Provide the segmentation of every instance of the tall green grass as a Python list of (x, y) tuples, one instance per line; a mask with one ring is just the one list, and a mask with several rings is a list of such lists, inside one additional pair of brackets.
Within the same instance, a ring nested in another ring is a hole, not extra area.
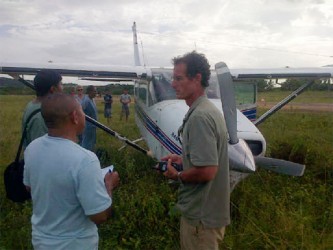
[[(307, 164), (307, 168), (304, 177), (291, 177), (260, 170), (239, 184), (233, 192), (231, 198), (232, 223), (227, 228), (225, 239), (220, 249), (333, 249), (333, 118), (332, 113), (302, 113), (281, 111), (259, 126), (268, 142), (268, 155)], [(150, 169), (154, 162), (142, 154), (128, 147), (121, 151), (117, 151), (123, 144), (113, 137), (98, 129), (96, 146), (104, 152), (101, 161), (103, 166), (114, 164), (121, 176), (121, 183), (114, 195), (115, 217), (99, 227), (100, 241), (100, 249), (179, 249), (179, 216), (173, 209), (177, 196), (177, 186), (168, 183), (163, 177)], [(0, 183), (1, 214), (0, 221), (0, 249), (31, 249), (31, 203), (16, 204), (6, 199), (2, 177)], [(0, 155), (0, 172), (2, 176), (5, 168), (14, 158), (21, 134), (21, 118), (25, 105), (33, 96), (0, 96)], [(130, 139), (139, 138), (139, 132), (134, 121), (133, 104), (130, 108), (131, 114), (128, 123), (119, 121), (120, 103), (115, 99), (110, 127)], [(97, 101), (99, 112), (99, 120), (106, 125), (101, 102)]]
[[(295, 99), (291, 102), (298, 103), (333, 103), (333, 91), (313, 91), (307, 90), (309, 91), (305, 91)], [(266, 102), (276, 102), (276, 103), (280, 101), (293, 92), (291, 91), (282, 91), (278, 89), (277, 89), (273, 91), (262, 92), (258, 92), (257, 100), (265, 99)]]

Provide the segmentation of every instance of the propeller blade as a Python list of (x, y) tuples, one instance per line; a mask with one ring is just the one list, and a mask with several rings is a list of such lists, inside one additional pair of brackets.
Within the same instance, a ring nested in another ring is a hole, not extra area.
[(234, 88), (231, 74), (227, 66), (224, 62), (220, 62), (215, 64), (215, 68), (217, 75), (219, 85), (222, 104), (222, 108), (223, 110), (227, 128), (229, 135), (229, 144), (234, 144), (238, 143), (237, 130), (237, 116), (235, 96), (234, 92)]
[(256, 167), (253, 155), (248, 145), (243, 139), (239, 139), (239, 143), (233, 144), (228, 144), (229, 165), (231, 170), (248, 173), (252, 173), (256, 171)]
[(283, 160), (274, 158), (262, 157), (254, 157), (255, 162), (257, 166), (263, 168), (267, 170), (270, 170), (274, 172), (293, 176), (302, 176), (304, 173), (305, 167), (306, 166), (301, 164), (295, 163), (288, 161)]

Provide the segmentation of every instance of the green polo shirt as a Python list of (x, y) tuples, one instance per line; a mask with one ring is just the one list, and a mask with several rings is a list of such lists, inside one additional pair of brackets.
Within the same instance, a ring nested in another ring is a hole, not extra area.
[(230, 223), (230, 190), (229, 177), (228, 138), (227, 131), (224, 119), (220, 111), (208, 100), (206, 96), (202, 96), (193, 103), (185, 117), (187, 120), (184, 125), (182, 137), (182, 150), (183, 166), (184, 170), (194, 167), (198, 167), (212, 165), (218, 165), (218, 170), (214, 179), (206, 183), (184, 183), (180, 185), (177, 207), (181, 212), (183, 217), (191, 224), (195, 226), (201, 222), (206, 228), (218, 228), (226, 226)]
[[(30, 143), (32, 141), (48, 133), (48, 129), (41, 114), (41, 112), (39, 112), (32, 117), (27, 126), (27, 130), (25, 139), (24, 140), (24, 148), (26, 148)], [(41, 103), (32, 101), (30, 102), (29, 102), (25, 109), (22, 121), (22, 130), (23, 132), (25, 125), (26, 127), (26, 121), (30, 114), (36, 110), (41, 108)]]

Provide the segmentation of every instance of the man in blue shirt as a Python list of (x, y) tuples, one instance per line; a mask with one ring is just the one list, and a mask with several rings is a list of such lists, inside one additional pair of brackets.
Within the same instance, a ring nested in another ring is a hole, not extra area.
[(96, 225), (106, 221), (111, 212), (112, 192), (119, 182), (118, 172), (109, 173), (103, 176), (99, 160), (94, 153), (79, 146), (76, 142), (77, 135), (83, 131), (85, 123), (85, 117), (81, 107), (74, 97), (63, 94), (53, 94), (44, 99), (41, 106), (41, 112), (48, 129), (48, 133), (29, 144), (24, 154), (25, 163), (24, 170), (24, 183), (32, 195), (33, 213), (31, 218), (32, 228), (32, 242), (34, 249), (98, 249), (98, 231)]
[(110, 124), (110, 120), (112, 116), (112, 107), (113, 99), (111, 93), (111, 91), (107, 91), (105, 95), (104, 96), (104, 116), (107, 120), (107, 123)]
[[(95, 87), (91, 85), (89, 85), (86, 90), (86, 94), (82, 100), (81, 104), (83, 110), (86, 115), (96, 120), (97, 120), (97, 108), (95, 103), (94, 98), (95, 97), (97, 92)], [(94, 151), (96, 142), (96, 126), (90, 122), (86, 122), (85, 128), (82, 135), (82, 141), (81, 146), (91, 151)]]

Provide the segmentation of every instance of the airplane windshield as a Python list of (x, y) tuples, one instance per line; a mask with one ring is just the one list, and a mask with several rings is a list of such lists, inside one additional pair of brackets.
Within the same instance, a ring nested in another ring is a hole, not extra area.
[[(155, 93), (156, 101), (159, 102), (166, 100), (172, 100), (177, 99), (175, 91), (171, 86), (172, 82), (172, 78), (173, 72), (172, 70), (162, 69), (153, 69), (152, 72), (152, 81), (154, 88)], [(206, 91), (207, 97), (211, 99), (220, 99), (219, 87), (218, 84), (217, 80), (217, 76), (215, 72), (212, 72), (210, 81), (209, 82), (209, 87), (207, 87), (205, 91)]]
[(158, 103), (159, 102), (166, 100), (170, 100), (177, 99), (175, 91), (172, 87), (171, 85), (172, 81), (172, 71), (168, 70), (162, 70), (158, 71), (156, 70), (151, 73), (153, 73), (152, 80), (155, 92), (155, 96)]

